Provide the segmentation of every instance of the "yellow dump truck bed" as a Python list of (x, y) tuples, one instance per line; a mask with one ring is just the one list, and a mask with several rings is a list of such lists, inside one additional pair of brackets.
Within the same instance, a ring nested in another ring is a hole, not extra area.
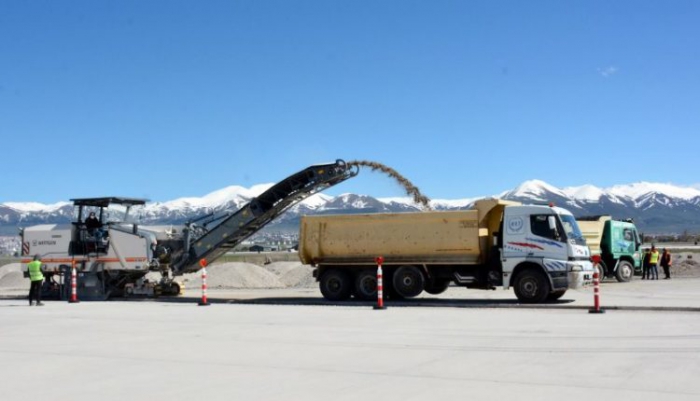
[(610, 220), (611, 216), (601, 216), (596, 220), (577, 220), (580, 229), (591, 251), (591, 254), (600, 254), (600, 246), (606, 221)]
[(488, 236), (488, 228), (479, 228), (479, 210), (467, 210), (465, 211), (367, 214), (312, 216), (304, 216), (301, 221), (299, 251), (301, 261), (306, 264), (373, 264), (376, 256), (384, 256), (386, 264), (403, 263), (457, 263), (476, 264), (482, 262), (482, 249), (486, 248)]

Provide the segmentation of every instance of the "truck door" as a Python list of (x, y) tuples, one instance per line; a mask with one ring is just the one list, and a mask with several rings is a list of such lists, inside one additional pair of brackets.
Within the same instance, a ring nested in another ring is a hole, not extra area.
[(567, 253), (564, 231), (555, 215), (543, 213), (541, 214), (518, 215), (506, 216), (506, 237), (504, 240), (504, 256), (507, 258), (527, 257), (548, 258), (562, 260), (562, 255)]

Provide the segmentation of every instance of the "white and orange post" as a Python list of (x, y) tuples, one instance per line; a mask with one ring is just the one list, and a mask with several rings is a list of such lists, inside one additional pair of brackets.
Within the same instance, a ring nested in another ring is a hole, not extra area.
[(79, 303), (79, 301), (77, 297), (77, 280), (76, 261), (72, 259), (71, 270), (71, 293), (69, 301), (69, 303)]
[(382, 267), (384, 260), (383, 256), (378, 256), (375, 260), (377, 264), (377, 295), (378, 299), (376, 304), (373, 309), (378, 310), (385, 310), (386, 306), (384, 305), (383, 288), (383, 274)]
[[(594, 308), (589, 310), (589, 313), (597, 313), (595, 314), (605, 313), (605, 310), (600, 308), (600, 297), (599, 299), (600, 291), (600, 278), (597, 267), (594, 271), (593, 275), (594, 297)], [(600, 255), (595, 255), (591, 257), (594, 266), (600, 263)]]
[(210, 305), (207, 299), (207, 273), (206, 269), (207, 263), (206, 259), (202, 258), (199, 262), (202, 272), (201, 279), (202, 277), (202, 296), (200, 302), (197, 304), (200, 306), (206, 306)]

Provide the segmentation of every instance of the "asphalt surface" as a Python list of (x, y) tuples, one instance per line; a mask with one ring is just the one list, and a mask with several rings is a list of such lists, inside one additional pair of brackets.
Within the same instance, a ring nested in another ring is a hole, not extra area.
[(592, 290), (569, 291), (560, 303), (534, 308), (517, 304), (511, 291), (471, 291), (453, 287), (439, 297), (419, 298), (378, 312), (366, 303), (333, 304), (321, 301), (317, 290), (211, 290), (212, 306), (197, 307), (195, 293), (175, 299), (69, 303), (49, 300), (44, 307), (29, 307), (23, 299), (0, 299), (0, 399), (5, 400), (48, 399), (94, 400), (152, 399), (183, 400), (350, 400), (367, 399), (400, 400), (452, 399), (585, 400), (700, 400), (700, 344), (699, 279), (625, 283), (605, 282), (601, 290), (606, 314), (590, 314), (587, 310), (592, 302)]
[[(628, 310), (677, 311), (700, 312), (700, 278), (680, 278), (668, 280), (642, 280), (636, 277), (632, 282), (620, 283), (613, 279), (606, 279), (600, 286), (600, 303), (603, 309)], [(462, 287), (450, 287), (445, 293), (438, 295), (423, 294), (417, 298), (404, 300), (387, 300), (386, 305), (390, 307), (433, 307), (480, 308), (591, 309), (594, 302), (592, 286), (579, 290), (570, 290), (557, 302), (535, 305), (520, 304), (511, 289), (507, 290), (499, 289), (490, 291), (478, 290), (469, 290)], [(356, 301), (330, 302), (322, 298), (318, 288), (289, 289), (213, 289), (209, 288), (209, 301), (216, 303), (239, 304), (304, 305), (363, 307), (373, 306), (375, 302), (360, 302)], [(189, 290), (178, 298), (162, 298), (157, 302), (196, 303), (201, 297), (201, 292), (197, 290)]]

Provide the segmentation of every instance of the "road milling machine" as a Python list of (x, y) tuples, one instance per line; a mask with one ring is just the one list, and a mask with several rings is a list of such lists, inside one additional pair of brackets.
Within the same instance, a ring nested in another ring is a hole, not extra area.
[[(112, 197), (71, 199), (74, 204), (73, 221), (69, 224), (44, 224), (21, 229), (23, 263), (27, 263), (37, 254), (42, 258), (45, 279), (43, 287), (44, 296), (65, 299), (69, 297), (72, 265), (76, 267), (78, 298), (104, 300), (113, 297), (137, 295), (175, 295), (181, 292), (179, 285), (173, 278), (186, 273), (196, 272), (201, 268), (199, 262), (203, 259), (211, 263), (252, 235), (297, 203), (314, 194), (357, 175), (359, 167), (347, 165), (342, 159), (332, 163), (311, 166), (292, 175), (274, 185), (235, 212), (205, 215), (178, 226), (149, 226), (139, 224), (140, 211), (146, 203), (145, 199)], [(86, 219), (93, 212), (99, 221), (97, 224), (87, 224)], [(158, 279), (151, 281), (145, 276), (150, 272), (159, 272)]]

